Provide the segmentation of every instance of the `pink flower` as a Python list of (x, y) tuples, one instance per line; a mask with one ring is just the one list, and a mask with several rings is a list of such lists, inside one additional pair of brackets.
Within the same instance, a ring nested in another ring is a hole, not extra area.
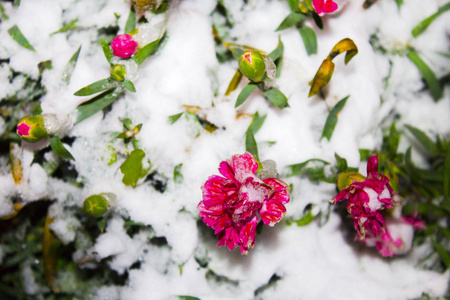
[(254, 247), (258, 214), (263, 222), (271, 227), (282, 219), (286, 211), (284, 204), (290, 201), (288, 184), (276, 178), (269, 178), (262, 180), (255, 176), (258, 165), (251, 153), (247, 152), (242, 155), (235, 155), (229, 160), (220, 162), (219, 171), (222, 176), (214, 175), (209, 177), (202, 187), (203, 199), (198, 206), (200, 216), (206, 225), (214, 229), (219, 241), (217, 246), (226, 246), (230, 250), (239, 246), (242, 254), (247, 254), (249, 250)]
[(378, 156), (375, 155), (369, 158), (367, 169), (367, 178), (363, 181), (354, 181), (349, 186), (338, 193), (331, 203), (336, 203), (347, 199), (347, 209), (354, 221), (354, 225), (359, 239), (363, 241), (368, 233), (370, 237), (377, 237), (381, 235), (385, 232), (385, 221), (381, 212), (385, 209), (393, 209), (396, 204), (398, 204), (400, 197), (394, 192), (389, 184), (389, 179), (385, 176), (378, 173)]
[(327, 13), (331, 13), (335, 11), (338, 7), (336, 3), (331, 0), (313, 0), (312, 3), (314, 8), (317, 13), (318, 14), (322, 16), (323, 15)]
[(138, 43), (128, 34), (121, 34), (123, 35), (118, 35), (112, 40), (111, 45), (112, 50), (114, 55), (123, 58), (128, 58), (135, 54), (138, 48)]

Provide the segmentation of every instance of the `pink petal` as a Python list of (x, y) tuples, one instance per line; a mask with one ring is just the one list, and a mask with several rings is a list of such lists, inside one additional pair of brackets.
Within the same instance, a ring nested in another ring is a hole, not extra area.
[(376, 176), (378, 173), (378, 154), (375, 154), (369, 158), (367, 166), (367, 173), (368, 177), (376, 177)]
[(283, 204), (276, 200), (270, 200), (266, 202), (265, 201), (259, 213), (261, 217), (261, 219), (265, 224), (269, 226), (273, 226), (280, 221), (281, 221), (284, 216), (286, 212), (286, 208)]
[(324, 4), (324, 0), (313, 0), (312, 3), (315, 10), (318, 14), (324, 13), (323, 8)]
[(243, 183), (244, 179), (251, 175), (255, 175), (257, 168), (258, 170), (258, 165), (252, 154), (248, 152), (247, 152), (242, 155), (233, 155), (233, 157), (228, 162), (230, 165), (235, 177), (238, 182)]
[(31, 128), (31, 126), (27, 125), (24, 121), (17, 126), (17, 134), (20, 136), (27, 136), (29, 135), (29, 131)]
[(229, 227), (224, 230), (218, 234), (218, 238), (219, 240), (217, 246), (219, 247), (224, 245), (224, 246), (228, 247), (229, 250), (232, 250), (234, 247), (239, 246), (239, 242), (240, 242), (239, 236), (236, 230), (232, 227)]
[(289, 190), (289, 186), (284, 182), (281, 180), (277, 178), (268, 178), (264, 180), (264, 182), (274, 188), (274, 192), (271, 198), (271, 200), (276, 200), (280, 202), (281, 204), (285, 204), (289, 202), (290, 200)]
[(232, 180), (235, 180), (235, 176), (230, 164), (226, 161), (222, 161), (219, 166), (219, 170), (220, 174), (221, 174), (225, 177)]
[(336, 3), (330, 0), (329, 0), (327, 1), (326, 1), (324, 6), (323, 8), (323, 12), (326, 13), (331, 13), (335, 11), (336, 9), (337, 11), (338, 5)]
[(240, 239), (240, 243), (241, 253), (243, 254), (247, 254), (250, 249), (254, 248), (256, 232), (257, 221), (257, 217), (255, 216), (250, 222), (246, 223), (242, 229), (241, 229), (239, 237)]

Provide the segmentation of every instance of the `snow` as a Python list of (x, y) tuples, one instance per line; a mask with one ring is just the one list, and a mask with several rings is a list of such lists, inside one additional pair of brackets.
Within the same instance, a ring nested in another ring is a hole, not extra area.
[[(381, 45), (390, 51), (398, 51), (409, 45), (417, 48), (439, 77), (448, 73), (448, 58), (436, 55), (437, 51), (448, 51), (448, 13), (434, 22), (421, 37), (413, 39), (410, 32), (416, 24), (436, 11), (445, 0), (406, 0), (399, 13), (394, 0), (379, 1), (368, 10), (362, 10), (362, 1), (347, 1), (341, 10), (325, 19), (325, 30), (321, 31), (311, 22), (306, 23), (317, 32), (319, 54), (307, 56), (300, 34), (294, 27), (280, 32), (274, 31), (289, 12), (287, 2), (279, 0), (253, 0), (244, 7), (242, 1), (223, 0), (230, 10), (236, 25), (229, 34), (238, 42), (269, 52), (275, 48), (280, 36), (285, 48), (282, 75), (274, 83), (289, 99), (289, 108), (279, 110), (268, 102), (259, 91), (255, 91), (243, 105), (234, 110), (234, 102), (247, 81), (243, 80), (236, 91), (224, 97), (225, 90), (237, 67), (237, 62), (220, 64), (215, 55), (211, 15), (216, 1), (184, 0), (175, 5), (167, 21), (167, 44), (140, 66), (134, 83), (137, 91), (118, 99), (107, 114), (100, 112), (73, 127), (67, 134), (76, 139), (69, 149), (76, 161), (72, 163), (83, 186), (78, 188), (49, 176), (39, 164), (33, 162), (33, 151), (42, 145), (23, 144), (24, 183), (17, 188), (9, 175), (0, 170), (0, 216), (7, 216), (14, 210), (7, 196), (20, 192), (25, 202), (47, 197), (56, 201), (60, 206), (82, 207), (83, 200), (91, 194), (112, 193), (118, 198), (104, 232), (96, 241), (91, 250), (98, 260), (108, 259), (109, 266), (119, 274), (128, 272), (129, 278), (125, 287), (103, 286), (98, 289), (96, 299), (171, 299), (177, 295), (188, 295), (207, 299), (411, 299), (426, 293), (435, 298), (446, 293), (450, 272), (440, 274), (414, 267), (420, 258), (415, 253), (390, 260), (356, 248), (360, 245), (344, 237), (341, 217), (332, 211), (329, 220), (322, 228), (314, 222), (304, 228), (282, 222), (257, 234), (255, 248), (246, 256), (241, 256), (238, 249), (216, 248), (217, 238), (198, 223), (198, 204), (202, 196), (200, 188), (210, 175), (218, 174), (219, 162), (245, 152), (245, 133), (255, 112), (268, 117), (256, 136), (261, 160), (272, 159), (283, 176), (286, 166), (314, 158), (334, 162), (336, 153), (347, 159), (349, 166), (362, 168), (358, 148), (380, 149), (382, 137), (381, 128), (394, 112), (402, 117), (397, 123), (398, 129), (409, 123), (429, 133), (449, 134), (450, 128), (448, 87), (443, 99), (437, 104), (425, 90), (420, 73), (406, 57), (398, 55), (383, 55), (374, 51), (369, 43), (370, 35), (378, 33)], [(122, 31), (129, 11), (129, 2), (122, 0), (22, 0), (18, 10), (4, 4), (11, 19), (0, 22), (0, 58), (10, 57), (10, 68), (38, 78), (38, 62), (52, 59), (54, 69), (43, 72), (43, 83), (48, 91), (42, 102), (43, 113), (70, 114), (78, 104), (91, 98), (72, 96), (77, 89), (109, 76), (109, 66), (97, 41), (96, 29), (118, 23)], [(135, 189), (122, 183), (121, 165), (132, 148), (112, 137), (123, 129), (119, 118), (131, 118), (134, 125), (143, 124), (137, 138), (153, 169), (168, 179), (166, 191), (162, 194), (142, 179)], [(307, 178), (284, 178), (294, 186), (286, 217), (300, 218), (308, 202), (326, 210), (327, 202), (335, 196), (335, 186), (327, 183), (312, 183)], [(329, 86), (325, 88), (326, 101), (317, 96), (308, 99), (309, 83), (322, 61), (337, 42), (346, 37), (352, 38), (360, 52), (345, 66), (342, 54), (333, 60), (337, 65)], [(50, 229), (65, 243), (73, 242), (78, 224), (74, 216), (65, 216), (61, 209)], [(219, 127), (213, 134), (208, 133), (184, 115), (172, 126), (167, 117), (185, 111), (186, 105), (197, 106), (200, 114)], [(158, 237), (165, 237), (169, 245), (160, 247), (148, 243), (148, 232), (141, 232), (131, 237), (125, 232), (123, 217), (151, 226)], [(348, 94), (349, 98), (340, 115), (332, 139), (319, 141), (329, 109)], [(23, 84), (20, 76), (8, 84), (11, 72), (3, 66), (0, 70), (0, 95), (2, 99), (20, 90)], [(69, 85), (64, 86), (58, 81), (68, 60), (81, 44), (82, 49)], [(16, 23), (37, 51), (32, 52), (16, 44), (6, 32)], [(49, 35), (76, 17), (82, 29), (69, 34)], [(268, 282), (275, 273), (282, 278), (255, 297), (254, 291)], [(173, 183), (173, 168), (182, 163), (183, 183)], [(118, 153), (117, 162), (110, 165), (109, 145)], [(207, 258), (209, 271), (195, 262), (198, 257)], [(33, 292), (35, 287), (26, 268), (23, 274)], [(216, 282), (211, 273), (227, 277), (230, 281)], [(142, 263), (139, 269), (129, 269), (136, 262)]]

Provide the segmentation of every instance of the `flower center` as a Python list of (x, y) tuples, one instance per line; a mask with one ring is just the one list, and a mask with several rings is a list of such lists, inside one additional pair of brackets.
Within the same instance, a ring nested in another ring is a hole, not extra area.
[(23, 136), (27, 136), (29, 135), (29, 131), (31, 128), (32, 127), (24, 123), (22, 123), (17, 126), (17, 131), (18, 135)]

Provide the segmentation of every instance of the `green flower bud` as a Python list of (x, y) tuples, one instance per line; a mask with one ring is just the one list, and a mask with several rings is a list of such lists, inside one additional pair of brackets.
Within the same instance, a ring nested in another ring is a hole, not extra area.
[(19, 122), (17, 126), (17, 133), (20, 138), (28, 142), (33, 142), (31, 143), (37, 142), (48, 137), (47, 129), (44, 126), (44, 119), (42, 115), (37, 116), (29, 116), (22, 118)]
[(126, 70), (124, 65), (120, 64), (115, 64), (111, 66), (111, 72), (110, 70), (111, 76), (111, 77), (113, 80), (121, 82), (125, 80)]
[(95, 217), (100, 217), (104, 215), (115, 203), (116, 197), (114, 194), (108, 193), (101, 193), (103, 194), (92, 195), (85, 199), (83, 204), (83, 208), (85, 212)]
[(266, 70), (266, 66), (262, 54), (256, 51), (246, 51), (240, 56), (239, 61), (239, 68), (240, 72), (250, 80), (254, 82), (259, 82), (263, 80)]
[(337, 186), (340, 191), (350, 186), (353, 182), (357, 181), (360, 182), (364, 181), (367, 178), (365, 177), (359, 173), (355, 172), (350, 172), (346, 171), (339, 174), (337, 181)]

